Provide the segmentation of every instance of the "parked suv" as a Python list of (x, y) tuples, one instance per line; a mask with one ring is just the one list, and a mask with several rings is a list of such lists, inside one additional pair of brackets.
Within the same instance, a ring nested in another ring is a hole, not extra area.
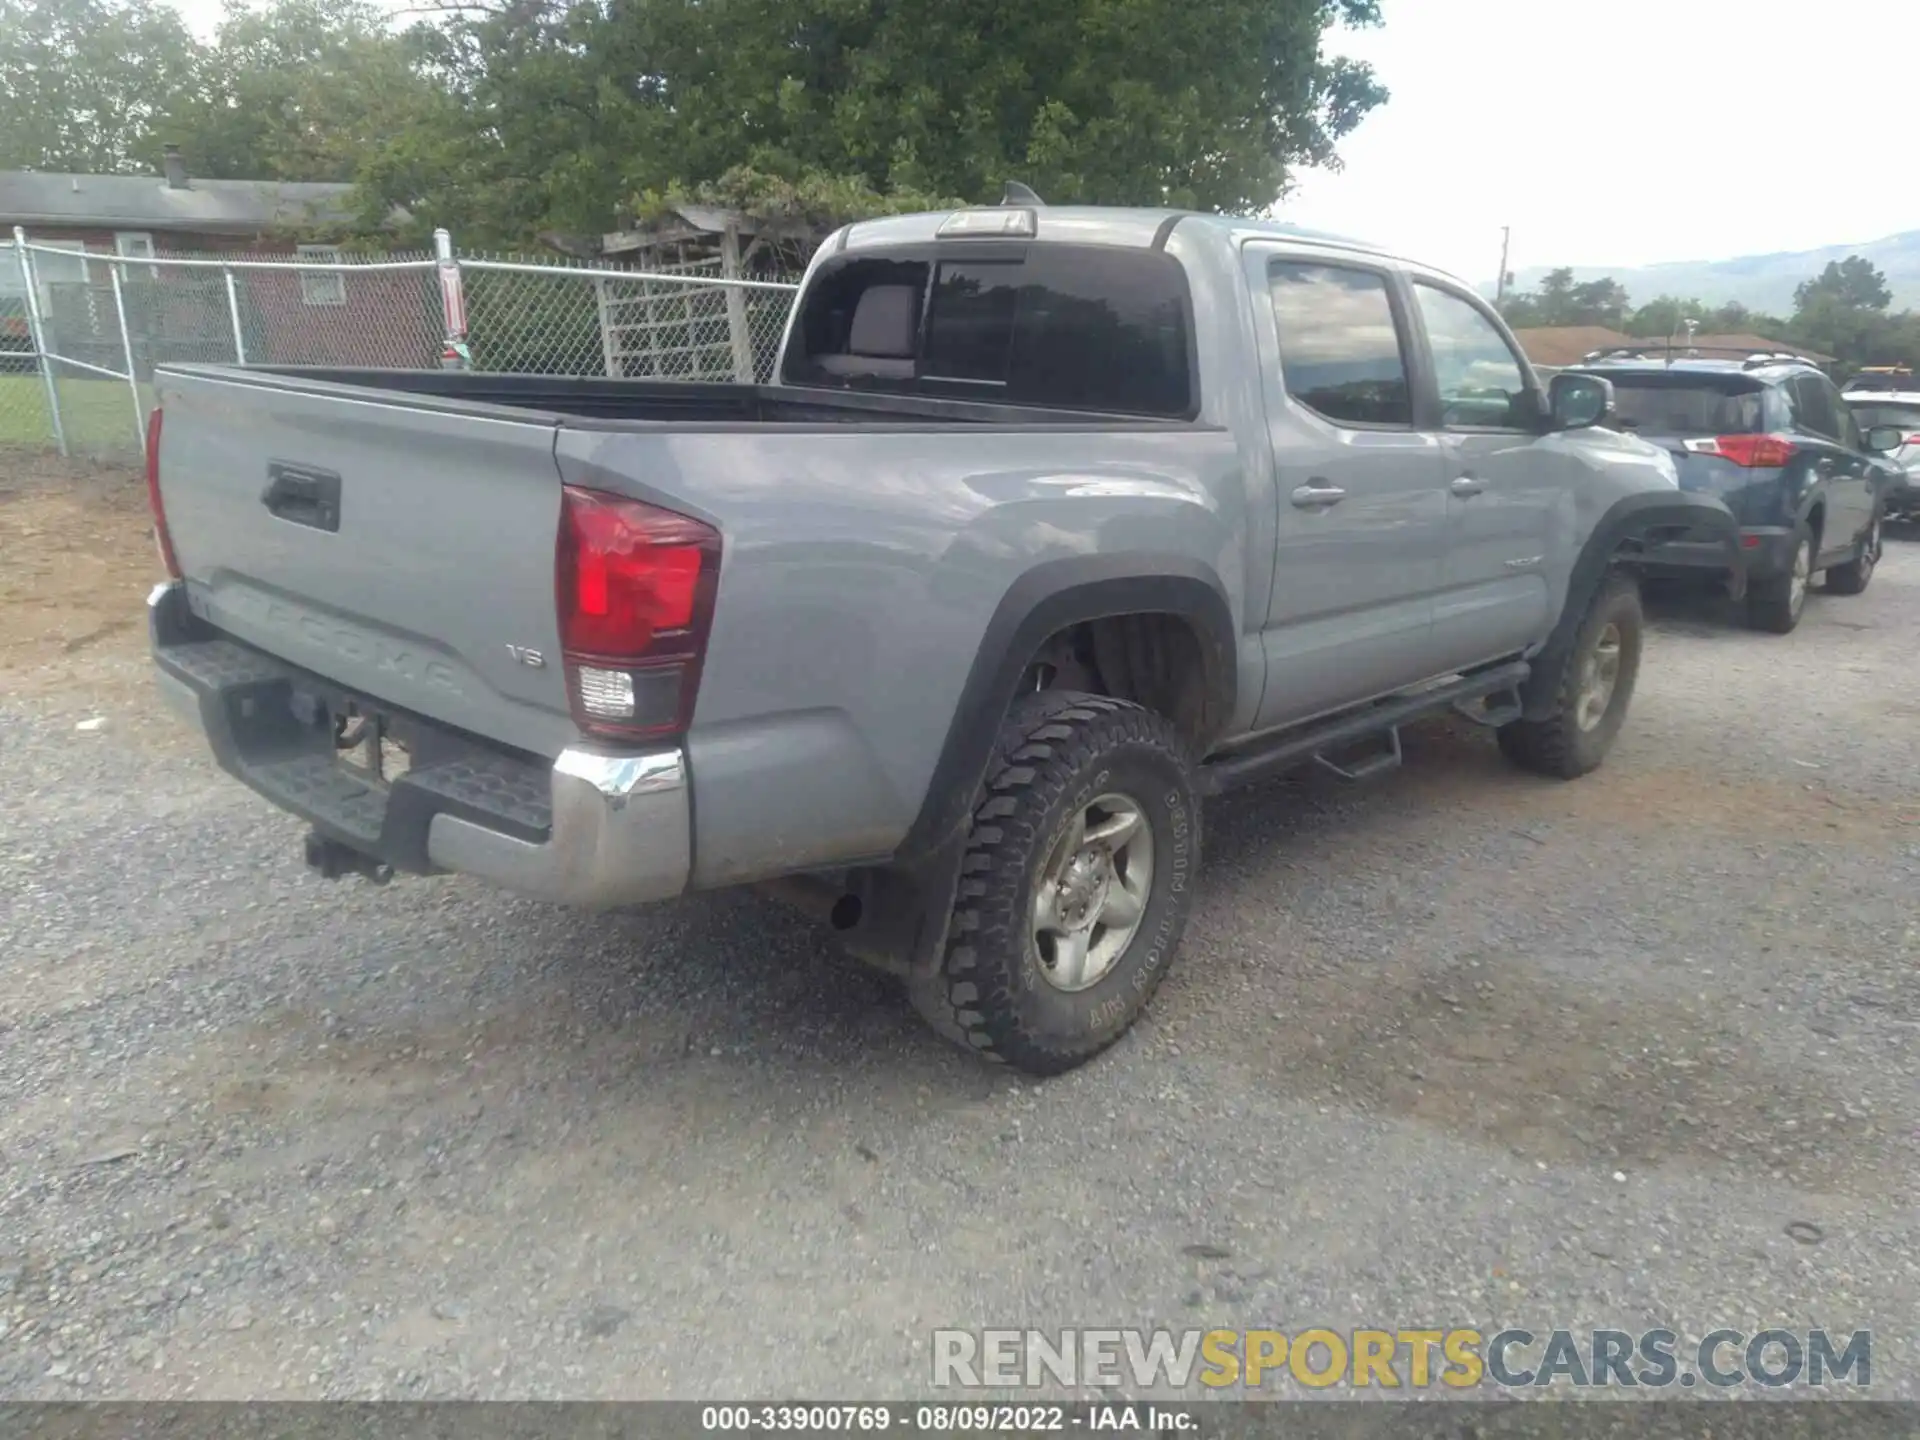
[(1899, 471), (1883, 492), (1883, 514), (1889, 519), (1920, 521), (1920, 382), (1915, 381), (1912, 371), (1904, 367), (1870, 367), (1853, 376), (1843, 388), (1843, 397), (1863, 435), (1876, 431), (1897, 432), (1898, 443), (1885, 456)]
[[(1783, 353), (1714, 359), (1695, 351), (1680, 359), (1639, 351), (1607, 351), (1589, 355), (1573, 371), (1606, 377), (1614, 386), (1617, 424), (1673, 453), (1682, 489), (1721, 498), (1738, 520), (1746, 569), (1746, 607), (1751, 625), (1775, 633), (1790, 633), (1800, 621), (1810, 584), (1823, 573), (1829, 593), (1856, 595), (1867, 587), (1880, 552), (1884, 495), (1904, 473), (1885, 456), (1897, 438), (1890, 429), (1874, 433), (1874, 447), (1828, 376), (1809, 360)], [(1671, 548), (1671, 558), (1684, 558), (1683, 546)]]

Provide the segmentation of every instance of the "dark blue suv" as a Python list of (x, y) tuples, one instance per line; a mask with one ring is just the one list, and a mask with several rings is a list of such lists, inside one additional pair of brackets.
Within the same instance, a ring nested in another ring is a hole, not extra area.
[[(1681, 489), (1717, 496), (1732, 511), (1741, 529), (1748, 615), (1754, 627), (1785, 634), (1799, 623), (1810, 583), (1823, 572), (1829, 593), (1858, 594), (1866, 588), (1879, 557), (1885, 495), (1903, 477), (1886, 457), (1905, 437), (1890, 430), (1862, 431), (1834, 385), (1814, 363), (1792, 355), (1768, 354), (1721, 359), (1694, 352), (1667, 358), (1657, 344), (1649, 350), (1597, 352), (1570, 369), (1605, 377), (1614, 386), (1617, 425), (1673, 453)], [(1682, 563), (1691, 557), (1649, 555), (1653, 574), (1664, 557)]]

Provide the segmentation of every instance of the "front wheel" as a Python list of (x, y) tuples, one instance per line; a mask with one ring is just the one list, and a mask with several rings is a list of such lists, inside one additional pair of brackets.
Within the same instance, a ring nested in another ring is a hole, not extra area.
[(1519, 767), (1556, 778), (1574, 779), (1593, 771), (1602, 763), (1624, 720), (1637, 679), (1643, 643), (1644, 620), (1638, 587), (1631, 576), (1615, 575), (1604, 581), (1591, 601), (1573, 644), (1564, 659), (1556, 696), (1556, 714), (1542, 720), (1516, 720), (1501, 727), (1496, 734), (1502, 752)]
[(914, 1005), (942, 1035), (982, 1056), (1038, 1076), (1058, 1075), (1092, 1059), (1130, 1029), (1161, 981), (1185, 928), (1199, 856), (1199, 810), (1186, 746), (1168, 720), (1127, 702), (1072, 692), (1045, 692), (1020, 699), (1007, 721), (976, 807), (945, 952), (939, 971), (909, 982)]

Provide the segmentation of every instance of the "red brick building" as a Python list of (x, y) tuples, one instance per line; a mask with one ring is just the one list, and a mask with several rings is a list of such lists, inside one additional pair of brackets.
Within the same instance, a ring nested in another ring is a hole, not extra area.
[[(27, 285), (18, 254), (5, 247), (17, 225), (35, 247), (30, 262), (51, 351), (119, 370), (126, 360), (114, 306), (113, 273), (117, 268), (138, 370), (161, 360), (234, 361), (237, 341), (251, 363), (417, 366), (437, 363), (441, 325), (437, 283), (427, 270), (360, 269), (335, 245), (308, 242), (301, 237), (340, 231), (352, 220), (352, 187), (344, 184), (194, 179), (176, 150), (169, 146), (164, 174), (149, 176), (0, 172), (0, 311), (15, 311)], [(265, 260), (341, 263), (339, 271), (259, 269), (244, 262)], [(233, 267), (168, 264), (166, 260), (231, 258)], [(153, 263), (107, 265), (106, 258)]]

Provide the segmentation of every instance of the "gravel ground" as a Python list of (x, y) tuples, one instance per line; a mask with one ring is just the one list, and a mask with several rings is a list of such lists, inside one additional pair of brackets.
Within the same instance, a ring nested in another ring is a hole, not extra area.
[(1409, 735), (1407, 768), (1363, 788), (1287, 780), (1227, 799), (1209, 811), (1208, 867), (1183, 955), (1145, 1022), (1101, 1062), (1045, 1085), (985, 1068), (926, 1033), (888, 982), (838, 958), (823, 935), (768, 901), (730, 894), (613, 916), (578, 915), (455, 880), (325, 884), (302, 869), (298, 825), (226, 778), (158, 709), (134, 635), (37, 650), (0, 697), (0, 1395), (8, 1397), (879, 1397), (928, 1392), (934, 1326), (1399, 1326), (1873, 1329), (1875, 1394), (1920, 1399), (1919, 1130), (1920, 544), (1907, 542), (1861, 598), (1817, 597), (1796, 635), (1766, 638), (1681, 608), (1658, 620), (1627, 731), (1603, 772), (1567, 786), (1509, 772), (1483, 734), (1441, 723)]

